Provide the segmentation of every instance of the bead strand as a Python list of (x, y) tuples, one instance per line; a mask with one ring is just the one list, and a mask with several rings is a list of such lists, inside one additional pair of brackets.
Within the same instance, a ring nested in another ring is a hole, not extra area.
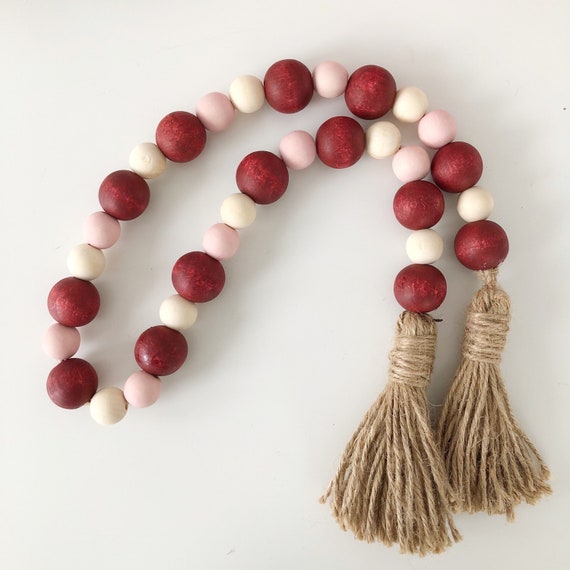
[[(189, 350), (183, 333), (197, 321), (197, 304), (217, 298), (226, 281), (222, 262), (235, 254), (239, 246), (239, 231), (254, 223), (257, 206), (276, 202), (288, 188), (289, 170), (307, 169), (318, 156), (322, 163), (337, 169), (354, 165), (366, 151), (372, 158), (391, 158), (394, 175), (404, 184), (396, 193), (393, 204), (396, 220), (413, 231), (405, 246), (412, 263), (395, 276), (394, 297), (406, 310), (423, 313), (436, 309), (444, 301), (447, 285), (442, 273), (431, 264), (441, 257), (444, 242), (432, 228), (443, 216), (444, 202), (441, 190), (460, 194), (458, 209), (466, 224), (457, 234), (454, 249), (460, 262), (473, 269), (500, 263), (509, 249), (505, 232), (496, 223), (486, 220), (494, 204), (490, 192), (475, 186), (482, 174), (482, 160), (477, 150), (466, 142), (454, 142), (457, 128), (452, 116), (444, 111), (428, 111), (427, 96), (415, 86), (398, 89), (391, 73), (374, 64), (359, 68), (349, 76), (345, 68), (334, 62), (322, 62), (312, 73), (297, 60), (283, 60), (269, 67), (263, 82), (252, 76), (239, 76), (230, 85), (229, 94), (207, 93), (196, 104), (196, 115), (182, 110), (165, 115), (156, 128), (156, 143), (137, 144), (128, 158), (131, 171), (121, 170), (109, 174), (100, 185), (99, 198), (103, 211), (91, 213), (84, 225), (86, 243), (75, 246), (67, 257), (71, 276), (55, 284), (48, 297), (48, 309), (57, 322), (46, 331), (43, 344), (47, 354), (62, 361), (48, 376), (48, 393), (57, 405), (72, 408), (91, 401), (92, 416), (101, 423), (113, 423), (123, 418), (128, 404), (143, 408), (158, 400), (162, 376), (170, 374), (182, 367)], [(117, 388), (102, 389), (96, 399), (97, 374), (88, 362), (73, 357), (79, 349), (80, 335), (77, 328), (91, 322), (99, 310), (100, 297), (92, 281), (103, 273), (105, 265), (104, 251), (120, 239), (120, 222), (134, 219), (143, 213), (151, 198), (147, 181), (163, 174), (168, 162), (189, 162), (201, 154), (207, 142), (206, 131), (217, 132), (228, 129), (237, 111), (250, 114), (260, 109), (265, 102), (281, 113), (296, 113), (310, 103), (314, 91), (326, 99), (343, 95), (349, 110), (360, 119), (377, 120), (391, 110), (395, 118), (406, 123), (418, 122), (418, 138), (429, 148), (438, 149), (431, 161), (425, 149), (416, 145), (401, 147), (401, 131), (391, 121), (376, 121), (365, 130), (355, 119), (347, 116), (331, 117), (320, 126), (314, 139), (307, 131), (293, 131), (281, 139), (278, 156), (266, 150), (249, 153), (236, 168), (236, 182), (240, 192), (227, 196), (220, 208), (221, 222), (210, 227), (203, 236), (202, 251), (192, 251), (180, 257), (173, 266), (172, 283), (177, 293), (163, 300), (159, 312), (161, 323), (142, 332), (135, 345), (135, 358), (141, 369), (128, 376), (123, 392)], [(78, 388), (69, 388), (73, 374), (81, 380)], [(438, 186), (424, 179), (429, 172)]]

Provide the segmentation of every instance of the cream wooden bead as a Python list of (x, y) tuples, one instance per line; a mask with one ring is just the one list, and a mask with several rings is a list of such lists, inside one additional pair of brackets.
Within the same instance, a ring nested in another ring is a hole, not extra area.
[(457, 209), (460, 216), (465, 222), (472, 222), (487, 219), (490, 215), (494, 206), (494, 200), (491, 192), (483, 188), (475, 186), (466, 190), (460, 194), (457, 204)]
[(443, 241), (440, 235), (432, 229), (422, 229), (412, 233), (407, 240), (406, 245), (406, 252), (412, 263), (427, 264), (433, 263), (439, 259), (443, 252)]
[(400, 130), (392, 123), (388, 121), (379, 121), (371, 125), (366, 132), (366, 150), (371, 157), (378, 159), (386, 158), (395, 154), (400, 147), (402, 138)]
[(89, 404), (90, 413), (93, 419), (98, 423), (102, 425), (111, 425), (116, 423), (123, 419), (127, 412), (128, 406), (123, 393), (119, 388), (113, 387), (101, 389), (94, 395)]
[(238, 77), (231, 82), (229, 89), (229, 96), (232, 103), (236, 109), (244, 113), (252, 113), (258, 111), (263, 106), (265, 99), (265, 93), (263, 83), (257, 77), (248, 75)]
[(235, 229), (242, 229), (252, 224), (256, 216), (256, 204), (250, 197), (242, 193), (236, 193), (227, 197), (222, 203), (220, 211), (222, 221), (229, 226)]
[(103, 252), (99, 249), (85, 243), (76, 246), (69, 252), (67, 260), (67, 266), (72, 276), (89, 281), (95, 279), (101, 275), (105, 268), (105, 258)]
[(392, 110), (395, 117), (399, 120), (406, 123), (414, 123), (420, 120), (426, 113), (428, 106), (428, 100), (426, 95), (421, 89), (412, 86), (405, 87), (397, 91), (394, 103)]
[(163, 173), (166, 167), (166, 158), (160, 150), (157, 145), (153, 143), (145, 142), (137, 145), (131, 152), (129, 158), (129, 164), (131, 169), (137, 174), (143, 178), (148, 179), (152, 179), (157, 177)]
[(167, 298), (161, 303), (159, 311), (159, 317), (163, 324), (172, 329), (180, 331), (186, 330), (192, 327), (197, 320), (198, 312), (197, 306), (193, 303), (185, 299), (179, 295), (175, 294)]

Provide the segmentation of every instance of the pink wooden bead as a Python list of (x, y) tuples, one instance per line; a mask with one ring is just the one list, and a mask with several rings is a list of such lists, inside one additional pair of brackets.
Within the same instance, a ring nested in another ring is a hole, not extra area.
[(233, 256), (236, 252), (239, 246), (240, 240), (238, 232), (234, 228), (222, 223), (217, 223), (209, 228), (204, 235), (202, 245), (206, 253), (212, 257), (219, 260), (224, 260)]
[(316, 157), (316, 145), (312, 136), (307, 131), (297, 130), (285, 135), (280, 142), (279, 147), (279, 152), (283, 161), (287, 167), (293, 170), (300, 170), (306, 168), (312, 164)]
[(454, 140), (457, 133), (457, 127), (456, 122), (452, 115), (446, 111), (442, 110), (435, 110), (428, 113), (419, 121), (418, 128), (418, 136), (423, 144), (431, 148), (440, 148)]
[(317, 65), (313, 72), (313, 78), (315, 89), (320, 96), (326, 98), (334, 98), (344, 94), (348, 80), (348, 71), (339, 63), (331, 61), (326, 61)]
[(42, 342), (44, 351), (48, 356), (58, 360), (64, 360), (74, 355), (80, 347), (80, 333), (75, 327), (67, 327), (58, 323), (54, 323), (45, 331)]
[(429, 173), (431, 164), (429, 156), (423, 147), (413, 145), (411, 146), (402, 147), (394, 156), (392, 160), (392, 168), (395, 175), (399, 180), (405, 183), (424, 178)]
[(121, 229), (119, 221), (105, 212), (104, 211), (95, 212), (88, 216), (84, 223), (83, 230), (84, 239), (88, 244), (100, 249), (105, 249), (110, 247), (116, 243), (120, 237)]
[(214, 132), (222, 131), (228, 128), (235, 118), (235, 109), (228, 97), (222, 93), (217, 92), (213, 92), (205, 95), (197, 101), (196, 108), (196, 114), (199, 119), (207, 130)]
[(123, 392), (128, 404), (137, 408), (142, 408), (150, 406), (158, 400), (161, 390), (161, 380), (157, 377), (141, 370), (130, 375), (125, 383)]

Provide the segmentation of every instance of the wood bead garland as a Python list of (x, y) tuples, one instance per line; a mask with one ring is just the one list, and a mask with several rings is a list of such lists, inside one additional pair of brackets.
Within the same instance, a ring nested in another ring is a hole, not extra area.
[[(122, 420), (129, 406), (143, 408), (157, 402), (164, 377), (180, 369), (190, 352), (183, 332), (194, 325), (198, 312), (196, 304), (211, 301), (221, 293), (226, 279), (222, 262), (237, 253), (240, 231), (254, 223), (258, 205), (270, 205), (281, 198), (289, 185), (289, 170), (303, 170), (316, 159), (335, 169), (351, 167), (367, 152), (374, 159), (392, 157), (393, 174), (403, 183), (392, 201), (396, 219), (412, 232), (405, 247), (412, 263), (398, 272), (392, 289), (403, 310), (398, 320), (387, 385), (364, 418), (345, 450), (338, 471), (321, 501), (330, 500), (333, 513), (344, 530), (349, 529), (360, 539), (399, 545), (402, 552), (421, 554), (440, 552), (461, 538), (450, 517), (453, 510), (500, 512), (512, 519), (514, 506), (522, 500), (532, 503), (549, 491), (547, 467), (512, 416), (498, 366), (508, 326), (509, 300), (496, 283), (497, 266), (506, 258), (509, 245), (505, 230), (488, 219), (494, 202), (490, 192), (475, 186), (484, 171), (481, 156), (471, 144), (455, 141), (457, 125), (448, 111), (429, 111), (426, 94), (415, 86), (398, 89), (390, 72), (376, 65), (363, 66), (350, 75), (342, 65), (327, 61), (315, 67), (313, 74), (299, 61), (288, 58), (269, 67), (263, 82), (254, 76), (240, 76), (231, 83), (228, 93), (209, 93), (198, 101), (195, 114), (179, 110), (165, 116), (156, 127), (156, 143), (142, 143), (133, 149), (128, 161), (131, 169), (111, 172), (100, 185), (99, 198), (103, 211), (91, 214), (84, 225), (85, 243), (75, 246), (68, 259), (71, 276), (58, 281), (48, 295), (48, 310), (56, 322), (44, 335), (45, 352), (62, 361), (50, 371), (47, 382), (48, 395), (60, 408), (78, 408), (88, 403), (94, 420), (106, 426)], [(395, 118), (405, 123), (418, 123), (418, 138), (426, 146), (437, 150), (432, 160), (421, 145), (402, 146), (401, 131), (390, 121), (377, 121), (366, 129), (350, 116), (331, 117), (320, 126), (314, 139), (307, 131), (294, 131), (280, 141), (279, 156), (268, 151), (256, 151), (245, 156), (236, 169), (238, 192), (225, 199), (220, 210), (221, 221), (204, 232), (203, 251), (192, 251), (179, 257), (171, 270), (175, 293), (163, 301), (158, 312), (162, 323), (141, 332), (133, 351), (140, 368), (128, 377), (123, 388), (98, 388), (97, 372), (88, 362), (75, 356), (81, 343), (78, 328), (94, 319), (101, 305), (98, 290), (91, 282), (105, 270), (105, 250), (119, 239), (122, 221), (134, 220), (146, 210), (150, 199), (149, 180), (159, 177), (170, 162), (190, 162), (200, 155), (207, 142), (207, 131), (215, 133), (229, 128), (237, 112), (254, 113), (267, 103), (280, 113), (295, 113), (306, 107), (315, 93), (324, 98), (343, 96), (350, 112), (360, 119), (375, 120), (392, 110)], [(428, 313), (443, 305), (448, 281), (432, 263), (440, 257), (444, 242), (433, 228), (443, 216), (444, 202), (441, 190), (459, 194), (458, 211), (467, 223), (456, 233), (455, 252), (459, 262), (480, 274), (486, 282), (469, 309), (462, 363), (442, 412), (436, 438), (431, 429), (426, 394), (435, 355), (436, 324)], [(430, 170), (435, 184), (424, 179)], [(481, 394), (470, 392), (473, 381)]]

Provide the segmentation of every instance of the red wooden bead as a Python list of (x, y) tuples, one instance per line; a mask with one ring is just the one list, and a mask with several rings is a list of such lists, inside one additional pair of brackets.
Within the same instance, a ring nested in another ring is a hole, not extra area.
[(134, 172), (126, 170), (119, 170), (108, 175), (103, 181), (99, 189), (99, 201), (102, 207), (108, 214), (117, 219), (122, 220), (131, 220), (141, 215), (147, 207), (150, 200), (150, 190), (146, 181)]
[(396, 94), (396, 83), (392, 75), (384, 68), (374, 65), (366, 65), (353, 72), (349, 79), (345, 92), (345, 99), (348, 109), (357, 116), (364, 119), (376, 119), (386, 114), (392, 108)]
[(416, 264), (410, 264), (399, 272), (395, 279), (394, 286), (394, 294), (397, 301), (405, 310), (420, 313), (426, 313), (436, 309), (441, 305), (445, 298), (447, 290), (447, 284), (444, 276), (437, 268), (432, 265)]
[(69, 277), (61, 280), (56, 283), (49, 292), (47, 304), (49, 313), (56, 321), (65, 326), (72, 327), (77, 327), (85, 325), (93, 320), (97, 314), (100, 307), (100, 297), (97, 288), (91, 282), (82, 280), (74, 277)]
[(458, 232), (455, 237), (454, 246), (456, 257), (463, 265), (473, 270), (483, 270), (497, 267), (507, 256), (509, 249), (509, 244), (507, 234), (499, 224), (488, 220), (481, 220), (465, 224)]
[(46, 387), (50, 399), (57, 405), (63, 408), (70, 409), (75, 409), (89, 402), (97, 390), (98, 384), (98, 379), (96, 371), (91, 364), (84, 360), (79, 358), (71, 358), (61, 362), (51, 370), (48, 376)]
[(264, 87), (266, 99), (271, 107), (282, 113), (288, 114), (297, 112), (306, 107), (309, 103), (312, 97), (314, 89), (311, 71), (302, 63), (293, 59), (286, 59), (274, 63), (267, 71), (264, 78)]
[(483, 163), (480, 155), (476, 148), (466, 142), (456, 141), (446, 145), (437, 151), (432, 160), (431, 167), (431, 171), (434, 182), (442, 189), (448, 192), (455, 193), (461, 192), (475, 185), (479, 180), (483, 171)]
[(329, 119), (322, 124), (317, 131), (316, 138), (317, 153), (321, 161), (328, 166), (337, 169), (349, 167), (356, 163), (361, 158), (366, 146), (366, 137), (363, 129), (359, 123), (350, 117), (342, 116), (337, 116)]
[(236, 172), (236, 182), (238, 187), (242, 193), (246, 194), (258, 204), (269, 204), (275, 202), (283, 195), (287, 188), (289, 180), (289, 176), (287, 168), (284, 163), (279, 157), (272, 153), (267, 151), (255, 151), (244, 157), (238, 166)]
[(143, 371), (156, 376), (162, 376), (172, 374), (182, 366), (188, 355), (188, 344), (183, 334), (166, 326), (161, 325), (151, 327), (144, 331), (139, 337), (135, 345), (134, 353), (136, 361)]
[(445, 204), (442, 192), (436, 185), (424, 180), (417, 180), (405, 184), (396, 192), (393, 202), (393, 207), (394, 213), (398, 221), (405, 227), (409, 229), (416, 230), (429, 228), (435, 225), (441, 218), (444, 212)]
[(186, 254), (179, 258), (173, 266), (172, 275), (172, 282), (175, 289), (181, 296), (190, 301), (198, 303), (208, 302), (218, 296), (222, 289), (225, 283), (225, 272), (221, 263), (203, 252), (195, 251)]
[(159, 123), (156, 130), (156, 141), (157, 145), (165, 156), (171, 161), (179, 163), (188, 162), (194, 159), (201, 153), (205, 146), (207, 138), (206, 130), (201, 122), (194, 114), (184, 111), (175, 111), (165, 116)]

